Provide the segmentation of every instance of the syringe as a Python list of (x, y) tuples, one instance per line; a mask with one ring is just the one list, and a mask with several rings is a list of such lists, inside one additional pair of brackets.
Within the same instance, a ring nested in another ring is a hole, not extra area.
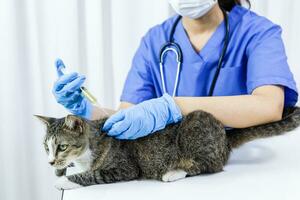
[[(106, 110), (102, 108), (98, 102), (95, 96), (92, 95), (87, 89), (88, 88), (86, 88), (82, 86), (83, 87), (80, 87), (81, 92), (82, 92), (81, 94), (85, 97), (94, 105), (101, 109), (104, 114), (107, 115), (109, 114), (105, 111)], [(59, 76), (61, 76), (65, 74), (65, 70), (66, 68), (63, 61), (61, 59), (57, 59), (56, 63), (56, 67), (58, 75)]]

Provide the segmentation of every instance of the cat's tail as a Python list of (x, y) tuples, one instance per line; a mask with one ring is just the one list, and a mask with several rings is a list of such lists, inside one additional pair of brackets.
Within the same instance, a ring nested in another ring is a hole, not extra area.
[(283, 116), (281, 121), (271, 123), (252, 127), (243, 129), (236, 129), (228, 130), (227, 132), (227, 136), (229, 144), (232, 148), (236, 148), (243, 144), (251, 141), (257, 139), (264, 138), (281, 135), (285, 133), (293, 130), (300, 126), (300, 108), (298, 107), (292, 107), (290, 108), (286, 108), (284, 111)]

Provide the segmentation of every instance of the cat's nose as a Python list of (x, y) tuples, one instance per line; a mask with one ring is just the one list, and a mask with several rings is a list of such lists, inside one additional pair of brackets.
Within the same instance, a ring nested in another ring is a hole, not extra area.
[(50, 161), (49, 164), (53, 166), (55, 163), (55, 161)]

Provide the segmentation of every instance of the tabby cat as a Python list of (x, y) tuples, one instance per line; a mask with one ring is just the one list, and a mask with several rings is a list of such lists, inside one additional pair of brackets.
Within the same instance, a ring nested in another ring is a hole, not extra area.
[[(220, 121), (219, 121), (210, 114), (203, 111), (196, 111), (185, 116), (181, 122), (176, 124), (170, 125), (154, 134), (133, 141), (125, 140), (118, 140), (108, 136), (101, 130), (106, 119), (91, 121), (71, 115), (60, 119), (38, 116), (47, 126), (47, 131), (44, 144), (51, 165), (56, 168), (56, 175), (61, 176), (54, 185), (59, 189), (71, 189), (98, 184), (112, 183), (120, 181), (127, 181), (137, 179), (155, 179), (168, 182), (205, 173), (215, 173), (221, 171), (228, 160), (231, 150), (245, 143), (256, 139), (269, 137), (279, 135), (294, 129), (300, 125), (300, 108), (291, 108), (285, 109), (282, 120), (278, 122), (242, 129), (236, 129), (225, 131), (224, 127)], [(71, 164), (81, 168), (83, 172), (74, 175), (64, 176), (64, 170)]]

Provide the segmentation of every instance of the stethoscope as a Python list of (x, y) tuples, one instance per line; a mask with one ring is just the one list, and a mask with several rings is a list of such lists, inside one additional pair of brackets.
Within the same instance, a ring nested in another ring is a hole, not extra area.
[[(174, 42), (174, 34), (179, 22), (182, 18), (182, 16), (179, 16), (175, 21), (172, 27), (169, 37), (169, 41), (165, 44), (162, 47), (160, 51), (160, 72), (162, 84), (163, 92), (167, 93), (165, 82), (164, 69), (163, 71), (164, 65), (164, 59), (167, 53), (171, 51), (175, 53), (177, 62), (177, 69), (175, 82), (173, 91), (172, 96), (175, 97), (178, 86), (179, 77), (183, 60), (183, 56), (181, 47), (178, 43)], [(208, 96), (213, 96), (213, 94), (215, 87), (217, 81), (223, 64), (224, 58), (226, 54), (229, 41), (229, 36), (230, 30), (228, 18), (228, 15), (225, 10), (222, 9), (222, 10), (224, 17), (226, 31), (224, 39), (224, 45), (218, 62), (218, 66), (212, 82), (211, 85)]]

